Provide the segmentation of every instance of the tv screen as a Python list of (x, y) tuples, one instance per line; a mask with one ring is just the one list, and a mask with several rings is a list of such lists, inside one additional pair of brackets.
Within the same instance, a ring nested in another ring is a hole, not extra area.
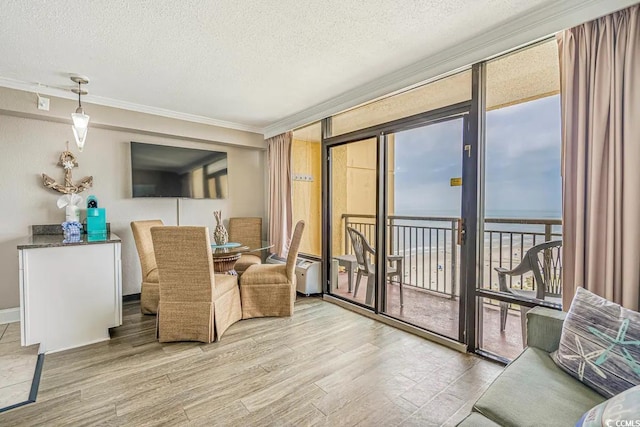
[(223, 152), (159, 145), (131, 142), (132, 197), (178, 197), (202, 199), (207, 198), (220, 199), (228, 196), (227, 180), (227, 153)]

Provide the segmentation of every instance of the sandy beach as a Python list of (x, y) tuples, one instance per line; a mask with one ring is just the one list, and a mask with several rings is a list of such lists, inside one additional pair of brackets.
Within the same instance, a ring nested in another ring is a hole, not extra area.
[[(438, 292), (451, 294), (453, 289), (455, 294), (459, 295), (458, 283), (460, 258), (459, 247), (453, 257), (450, 249), (431, 250), (427, 249), (416, 254), (415, 249), (411, 255), (405, 255), (403, 268), (404, 272), (404, 283)], [(483, 276), (480, 287), (498, 290), (498, 275), (494, 268), (499, 267), (511, 269), (517, 266), (521, 260), (521, 251), (509, 252), (509, 247), (497, 248), (493, 246), (490, 257), (488, 244), (485, 248), (483, 267)], [(534, 273), (529, 272), (522, 276), (514, 276), (511, 280), (511, 286), (520, 287), (522, 281), (525, 288), (530, 287)], [(455, 286), (453, 286), (452, 279), (455, 273)]]

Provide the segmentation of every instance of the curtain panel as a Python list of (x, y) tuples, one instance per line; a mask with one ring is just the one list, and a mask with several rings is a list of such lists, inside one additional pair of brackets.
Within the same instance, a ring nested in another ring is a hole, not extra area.
[(292, 180), (291, 165), (292, 131), (267, 139), (267, 145), (269, 184), (269, 242), (274, 245), (273, 252), (283, 257), (288, 253), (289, 240), (292, 232)]
[(567, 310), (578, 286), (582, 287), (633, 310), (638, 310), (640, 295), (640, 4), (562, 32), (557, 37), (560, 57), (563, 155), (562, 165), (563, 179), (563, 307)]

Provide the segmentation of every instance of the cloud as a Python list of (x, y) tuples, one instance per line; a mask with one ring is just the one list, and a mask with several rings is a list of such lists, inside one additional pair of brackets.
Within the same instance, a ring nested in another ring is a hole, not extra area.
[[(539, 216), (542, 211), (548, 216), (559, 216), (561, 211), (560, 146), (560, 109), (558, 95), (487, 112), (486, 173), (486, 214), (493, 215), (506, 214), (524, 216)], [(460, 187), (449, 187), (450, 178), (462, 176), (462, 119), (457, 119), (424, 127), (397, 133), (395, 149), (395, 190), (396, 214), (431, 215), (435, 212), (447, 212), (450, 216), (460, 215)]]

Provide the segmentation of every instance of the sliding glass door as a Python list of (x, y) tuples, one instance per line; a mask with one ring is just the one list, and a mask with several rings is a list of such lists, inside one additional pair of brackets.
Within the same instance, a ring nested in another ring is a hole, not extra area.
[(371, 307), (375, 306), (375, 252), (377, 236), (376, 205), (378, 199), (377, 178), (378, 157), (377, 152), (377, 138), (373, 137), (330, 147), (328, 156), (331, 166), (329, 174), (329, 189), (331, 209), (331, 232), (329, 237), (332, 263), (332, 274), (330, 278), (330, 292), (353, 302)]
[(464, 278), (465, 258), (462, 250), (464, 243), (464, 211), (464, 190), (476, 192), (477, 184), (473, 177), (463, 178), (463, 170), (471, 148), (467, 141), (469, 103), (462, 103), (408, 118), (325, 140), (327, 188), (325, 218), (329, 220), (327, 226), (327, 259), (331, 260), (328, 291), (332, 296), (347, 300), (373, 311), (457, 342), (464, 342), (465, 317), (463, 313), (466, 292)]
[(460, 341), (460, 243), (459, 226), (461, 222), (462, 202), (462, 174), (466, 115), (456, 116), (418, 127), (393, 133), (386, 136), (386, 152), (389, 166), (386, 173), (387, 189), (388, 265), (386, 285), (386, 303), (383, 308), (384, 313), (404, 321), (455, 340)]
[[(329, 295), (352, 302), (381, 316), (394, 319), (466, 345), (468, 349), (506, 360), (516, 357), (526, 344), (525, 313), (536, 305), (560, 308), (562, 244), (560, 158), (560, 114), (557, 47), (552, 39), (473, 66), (468, 70), (324, 119), (322, 139), (323, 168), (323, 258), (331, 261), (324, 271)], [(535, 268), (518, 269), (522, 262), (535, 259), (526, 255), (536, 255)]]
[(486, 91), (484, 156), (483, 160), (484, 192), (483, 220), (480, 224), (482, 232), (480, 243), (481, 252), (478, 265), (481, 270), (477, 282), (477, 349), (507, 359), (514, 359), (526, 345), (526, 312), (536, 304), (559, 308), (561, 304), (562, 285), (561, 278), (562, 222), (561, 133), (557, 46), (554, 39), (495, 59), (485, 64), (483, 72)]

